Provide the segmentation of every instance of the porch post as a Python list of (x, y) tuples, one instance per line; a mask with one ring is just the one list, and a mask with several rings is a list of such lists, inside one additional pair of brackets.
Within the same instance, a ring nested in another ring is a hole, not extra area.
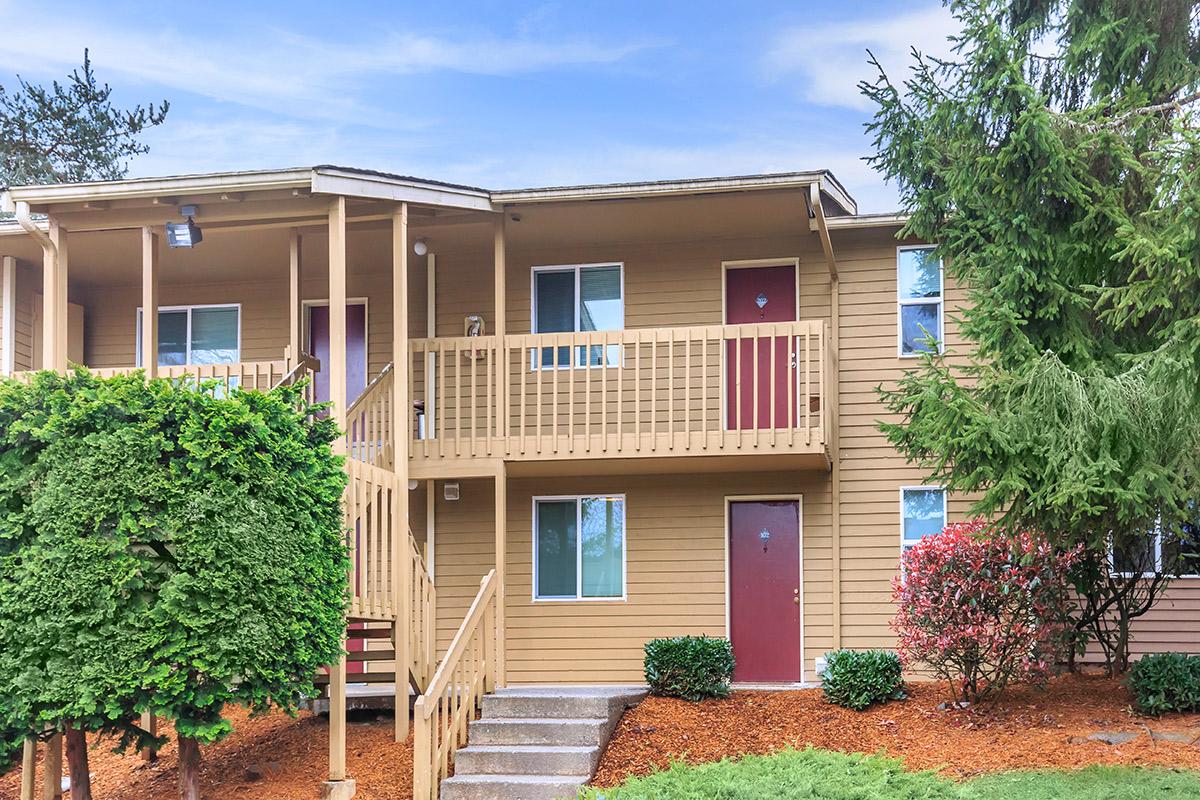
[(2, 278), (0, 276), (0, 292), (2, 307), (0, 313), (3, 329), (0, 333), (2, 352), (0, 352), (0, 373), (11, 376), (15, 370), (16, 265), (15, 256), (3, 256)]
[(302, 345), (303, 328), (302, 305), (302, 263), (301, 256), (302, 242), (299, 230), (292, 228), (289, 233), (290, 272), (289, 276), (289, 345), (290, 368), (297, 364), (304, 349)]
[(503, 338), (506, 333), (506, 258), (505, 219), (503, 211), (497, 218), (494, 224), (494, 333), (497, 338), (497, 350), (499, 369), (497, 413), (498, 415), (497, 436), (507, 437), (509, 425), (508, 412), (508, 367), (507, 350)]
[(393, 213), (392, 221), (393, 339), (392, 368), (393, 396), (392, 445), (396, 492), (392, 534), (393, 550), (393, 587), (396, 597), (395, 609), (398, 615), (394, 625), (395, 676), (394, 689), (396, 742), (406, 740), (409, 729), (409, 691), (408, 670), (411, 659), (410, 650), (412, 615), (411, 561), (408, 557), (409, 547), (409, 448), (413, 416), (409, 398), (408, 373), (409, 351), (408, 330), (408, 204), (402, 202)]
[(42, 348), (42, 369), (61, 370), (65, 368), (66, 336), (60, 344), (59, 336), (66, 323), (66, 313), (65, 302), (60, 302), (60, 294), (65, 300), (66, 260), (66, 233), (52, 217), (49, 222), (49, 238), (54, 246), (44, 249), (42, 300), (43, 305)]
[(156, 377), (158, 372), (158, 343), (157, 339), (158, 323), (158, 269), (157, 236), (151, 227), (143, 227), (141, 233), (142, 251), (142, 365), (149, 379)]
[(495, 481), (495, 539), (496, 559), (495, 563), (496, 577), (496, 600), (495, 623), (496, 627), (495, 668), (495, 688), (506, 687), (505, 605), (506, 589), (505, 571), (507, 539), (506, 533), (507, 517), (507, 490), (506, 463), (502, 460), (497, 470)]
[[(347, 297), (346, 276), (347, 270), (346, 247), (346, 198), (338, 195), (331, 203), (329, 211), (329, 326), (330, 332), (329, 363), (331, 414), (339, 430), (345, 430), (347, 418), (347, 326), (346, 303)], [(353, 780), (346, 779), (346, 671), (345, 642), (343, 638), (343, 655), (329, 669), (329, 775), (321, 795), (327, 800), (344, 800), (353, 796), (356, 788)], [(333, 443), (334, 454), (345, 455), (345, 436), (339, 436)]]

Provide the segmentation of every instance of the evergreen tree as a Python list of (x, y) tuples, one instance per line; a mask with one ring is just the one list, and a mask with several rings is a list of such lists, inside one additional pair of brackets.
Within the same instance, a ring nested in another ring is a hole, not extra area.
[(977, 494), (973, 512), (996, 517), (1005, 530), (1039, 528), (1065, 548), (1082, 543), (1088, 552), (1073, 578), (1081, 600), (1075, 624), (1098, 642), (1113, 672), (1128, 665), (1130, 622), (1148, 610), (1172, 575), (1198, 567), (1187, 563), (1200, 489), (1200, 138), (1200, 3), (1184, 0), (956, 0), (948, 5), (962, 27), (945, 62), (913, 53), (912, 72), (900, 88), (883, 73), (861, 88), (879, 107), (869, 129), (875, 136), (874, 166), (897, 184), (908, 222), (902, 232), (935, 243), (949, 275), (967, 287), (968, 303), (956, 313), (967, 351), (927, 356), (894, 387), (880, 387), (886, 405), (902, 422), (880, 424), (892, 444), (950, 490)]
[(18, 76), (18, 89), (8, 92), (0, 85), (0, 187), (5, 186), (118, 179), (126, 175), (131, 157), (148, 152), (148, 147), (137, 138), (147, 128), (160, 125), (165, 119), (170, 104), (166, 101), (125, 110), (116, 108), (111, 101), (112, 88), (107, 84), (98, 84), (86, 49), (82, 67), (73, 71), (64, 84), (54, 80), (49, 88), (31, 84)]

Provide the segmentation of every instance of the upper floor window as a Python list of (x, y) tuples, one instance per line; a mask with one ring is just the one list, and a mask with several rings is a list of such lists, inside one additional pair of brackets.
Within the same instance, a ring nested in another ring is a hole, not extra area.
[[(623, 267), (618, 263), (533, 267), (532, 333), (552, 333), (621, 330), (624, 326)], [(619, 349), (615, 345), (609, 347), (607, 355), (601, 346), (575, 348), (574, 354), (566, 347), (541, 349), (540, 360), (541, 367), (553, 367), (615, 365), (619, 359)], [(539, 360), (535, 354), (535, 366)]]
[[(234, 363), (240, 361), (240, 307), (236, 305), (184, 306), (160, 307), (158, 311), (158, 366), (168, 366)], [(138, 367), (142, 366), (142, 308), (137, 313), (136, 353)]]
[(943, 487), (927, 486), (901, 488), (902, 550), (907, 550), (926, 536), (938, 533), (945, 527), (947, 518), (946, 492)]
[(534, 499), (534, 598), (541, 600), (574, 600), (623, 599), (625, 579), (625, 499), (623, 495), (544, 497)]
[(899, 350), (900, 356), (912, 356), (929, 350), (925, 341), (927, 334), (936, 339), (940, 349), (943, 336), (943, 271), (941, 261), (934, 254), (934, 248), (927, 246), (897, 248), (898, 320)]

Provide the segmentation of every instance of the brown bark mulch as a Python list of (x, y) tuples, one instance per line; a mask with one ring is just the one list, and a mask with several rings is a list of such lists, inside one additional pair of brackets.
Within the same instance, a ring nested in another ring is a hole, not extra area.
[[(291, 800), (317, 797), (328, 766), (328, 725), (325, 719), (303, 711), (296, 719), (279, 712), (252, 719), (240, 708), (229, 713), (235, 732), (219, 743), (201, 748), (201, 788), (203, 797), (242, 800)], [(371, 716), (362, 722), (351, 721), (347, 735), (348, 773), (358, 781), (356, 800), (379, 800), (411, 797), (412, 756), (411, 739), (401, 744), (393, 741), (393, 721), (390, 715), (380, 719)], [(169, 724), (159, 732), (172, 738), (155, 763), (146, 765), (136, 754), (122, 756), (112, 752), (113, 741), (92, 741), (89, 756), (95, 800), (174, 800), (177, 796), (177, 750)], [(19, 798), (20, 765), (10, 773), (0, 777), (0, 800)], [(40, 784), (41, 768), (39, 751), (38, 779)]]
[[(902, 759), (909, 770), (935, 769), (952, 778), (964, 779), (983, 773), (1016, 769), (1079, 768), (1093, 764), (1156, 765), (1200, 769), (1200, 715), (1173, 715), (1154, 720), (1132, 712), (1130, 694), (1119, 682), (1105, 678), (1071, 676), (1057, 679), (1045, 690), (1016, 686), (995, 704), (966, 710), (938, 711), (947, 696), (945, 685), (932, 683), (911, 684), (910, 699), (856, 712), (825, 703), (819, 689), (777, 692), (735, 691), (729, 698), (696, 704), (667, 698), (649, 698), (625, 715), (604, 754), (593, 784), (607, 787), (679, 761), (705, 763), (749, 753), (766, 754), (789, 746), (884, 754)], [(1125, 731), (1141, 733), (1134, 741), (1117, 746), (1086, 740), (1089, 733)], [(1149, 731), (1186, 734), (1189, 741), (1177, 742), (1153, 739)]]

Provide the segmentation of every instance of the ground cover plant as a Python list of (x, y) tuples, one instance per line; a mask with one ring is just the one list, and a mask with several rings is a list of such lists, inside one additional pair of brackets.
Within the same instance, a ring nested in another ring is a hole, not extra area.
[(1200, 797), (1200, 772), (1161, 769), (1092, 767), (1076, 772), (1009, 772), (957, 784), (932, 772), (907, 772), (900, 761), (883, 757), (805, 749), (698, 765), (677, 764), (649, 776), (632, 778), (618, 787), (586, 789), (580, 796), (586, 800), (713, 800), (724, 797), (745, 800), (939, 800), (1159, 800), (1190, 800)]
[(823, 696), (830, 702), (854, 710), (862, 710), (876, 704), (902, 699), (906, 696), (903, 688), (901, 660), (894, 652), (879, 650), (855, 651), (843, 649), (826, 654), (827, 666), (821, 675)]
[(183, 797), (198, 797), (199, 746), (227, 736), (226, 704), (243, 705), (253, 710), (292, 709), (314, 693), (313, 675), (340, 654), (348, 566), (340, 500), (346, 477), (329, 447), (337, 432), (330, 421), (309, 414), (299, 389), (223, 394), (138, 375), (99, 379), (81, 371), (65, 376), (43, 371), (28, 382), (0, 382), (0, 505), (6, 512), (0, 531), (0, 718), (4, 726), (42, 734), (52, 730), (65, 733), (74, 800), (89, 798), (86, 734), (91, 730), (117, 735), (124, 744), (145, 743), (147, 735), (134, 721), (144, 711), (172, 720), (180, 751), (179, 788)]
[(1042, 536), (1024, 532), (1011, 536), (1000, 535), (984, 522), (954, 523), (903, 552), (901, 573), (893, 581), (893, 597), (898, 610), (891, 624), (898, 636), (898, 652), (906, 667), (926, 667), (951, 687), (954, 701), (973, 703), (999, 694), (1012, 681), (1043, 683), (1071, 651), (1073, 641), (1069, 615), (1071, 607), (1069, 575), (1079, 553), (1058, 551)]
[(727, 639), (705, 637), (684, 636), (651, 640), (645, 645), (644, 674), (652, 694), (695, 701), (728, 696), (735, 665), (731, 642)]

